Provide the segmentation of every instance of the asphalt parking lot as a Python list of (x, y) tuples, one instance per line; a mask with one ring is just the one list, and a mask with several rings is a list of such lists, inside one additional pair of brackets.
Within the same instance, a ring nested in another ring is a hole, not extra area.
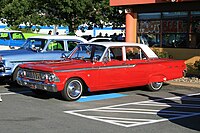
[(131, 133), (135, 132), (140, 133), (167, 133), (171, 132), (182, 133), (194, 133), (200, 131), (199, 122), (200, 124), (200, 87), (178, 86), (166, 84), (160, 92), (151, 92), (147, 91), (142, 87), (131, 88), (112, 91), (107, 91), (89, 94), (82, 97), (79, 101), (71, 102), (64, 101), (59, 93), (48, 93), (43, 96), (35, 96), (28, 88), (13, 86), (2, 84), (0, 87), (0, 93), (2, 100), (0, 103), (0, 133), (54, 133), (56, 132), (79, 133)]

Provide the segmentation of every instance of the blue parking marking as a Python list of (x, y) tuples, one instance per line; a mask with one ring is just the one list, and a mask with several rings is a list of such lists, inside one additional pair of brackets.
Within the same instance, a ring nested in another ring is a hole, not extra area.
[(127, 96), (128, 95), (116, 93), (109, 93), (111, 94), (106, 94), (94, 95), (81, 97), (78, 101), (77, 99), (77, 102), (85, 102), (94, 101), (107, 99), (116, 98)]

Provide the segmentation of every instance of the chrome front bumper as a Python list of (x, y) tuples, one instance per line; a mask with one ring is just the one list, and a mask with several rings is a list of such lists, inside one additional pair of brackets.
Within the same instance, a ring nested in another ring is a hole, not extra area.
[(17, 77), (17, 79), (16, 79), (18, 84), (24, 86), (26, 86), (32, 89), (38, 89), (47, 91), (52, 92), (57, 92), (57, 86), (54, 84), (48, 84), (41, 82), (32, 81), (27, 79), (22, 79), (24, 78)]

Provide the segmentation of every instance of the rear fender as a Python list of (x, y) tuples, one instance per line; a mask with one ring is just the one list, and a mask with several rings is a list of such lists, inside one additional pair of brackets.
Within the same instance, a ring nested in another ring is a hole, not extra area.
[(149, 83), (156, 82), (163, 82), (167, 80), (166, 76), (162, 75), (152, 75), (151, 77), (150, 75), (149, 82)]

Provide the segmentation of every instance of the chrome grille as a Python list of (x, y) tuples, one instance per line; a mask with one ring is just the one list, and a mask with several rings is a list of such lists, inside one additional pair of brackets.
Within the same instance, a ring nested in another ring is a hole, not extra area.
[(43, 73), (35, 71), (31, 71), (27, 70), (25, 71), (26, 73), (26, 78), (32, 79), (35, 80), (40, 80), (41, 81), (42, 80), (43, 81), (42, 77)]

